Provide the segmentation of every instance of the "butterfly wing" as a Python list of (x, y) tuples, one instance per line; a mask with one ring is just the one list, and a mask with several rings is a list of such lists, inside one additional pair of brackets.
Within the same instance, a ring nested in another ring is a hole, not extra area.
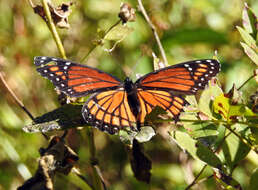
[(120, 129), (128, 126), (133, 130), (136, 122), (136, 119), (132, 112), (128, 102), (127, 95), (126, 91), (122, 88), (115, 90), (111, 90), (93, 94), (84, 105), (82, 110), (82, 114), (86, 122), (90, 125), (94, 126), (103, 131), (105, 131), (111, 134), (117, 133)]
[(138, 89), (137, 95), (139, 100), (141, 111), (139, 117), (140, 123), (143, 124), (146, 116), (148, 114), (157, 106), (161, 107), (164, 110), (170, 113), (173, 117), (175, 121), (178, 121), (179, 116), (182, 111), (183, 111), (183, 107), (189, 103), (182, 97), (178, 95), (174, 95), (172, 92), (159, 90), (146, 90)]
[(137, 80), (136, 83), (138, 88), (147, 89), (151, 89), (151, 90), (155, 89), (176, 92), (180, 94), (195, 94), (200, 89), (204, 89), (210, 79), (215, 76), (220, 70), (220, 65), (217, 60), (213, 59), (206, 59), (204, 60), (198, 60), (186, 62), (175, 65), (168, 67), (162, 69), (148, 74)]
[(158, 106), (162, 108), (173, 115), (175, 121), (178, 121), (179, 116), (182, 111), (184, 106), (189, 103), (180, 95), (189, 94), (195, 94), (200, 89), (204, 89), (205, 85), (207, 85), (208, 81), (218, 73), (220, 69), (220, 64), (216, 60), (212, 59), (207, 59), (205, 60), (198, 60), (186, 62), (171, 66), (148, 74), (144, 76), (136, 81), (137, 90), (137, 94), (140, 104), (141, 111), (139, 116), (141, 125), (144, 122), (145, 116), (151, 112), (154, 107)]
[(75, 63), (71, 61), (52, 57), (41, 56), (34, 58), (34, 64), (37, 66), (41, 66), (37, 70), (42, 76), (47, 78), (52, 81), (53, 84), (61, 91), (65, 93), (71, 97), (80, 97), (85, 96), (91, 93), (108, 90), (119, 88), (121, 84), (121, 81), (115, 77), (111, 75), (94, 68)]

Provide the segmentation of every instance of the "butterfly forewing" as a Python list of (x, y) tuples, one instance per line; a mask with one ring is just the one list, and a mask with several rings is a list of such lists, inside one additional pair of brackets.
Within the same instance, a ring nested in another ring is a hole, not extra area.
[(83, 116), (87, 123), (98, 128), (103, 131), (106, 131), (112, 134), (116, 133), (120, 128), (129, 127), (133, 129), (136, 122), (136, 119), (132, 112), (130, 107), (128, 103), (127, 94), (122, 88), (118, 90), (113, 90), (97, 93), (90, 97), (83, 107), (82, 112)]
[(37, 70), (42, 76), (47, 78), (52, 81), (55, 86), (61, 91), (72, 97), (78, 97), (85, 96), (88, 94), (93, 93), (99, 91), (104, 91), (110, 89), (114, 89), (118, 88), (121, 84), (120, 80), (111, 75), (94, 68), (75, 63), (71, 61), (52, 57), (35, 57), (34, 61), (35, 65), (40, 66)]
[(205, 86), (212, 77), (216, 76), (220, 69), (220, 65), (217, 60), (211, 59), (207, 59), (205, 60), (198, 60), (186, 62), (175, 65), (150, 73), (146, 75), (141, 78), (136, 82), (138, 87), (145, 89), (151, 89), (168, 90), (185, 94), (194, 94), (200, 89), (204, 89)]

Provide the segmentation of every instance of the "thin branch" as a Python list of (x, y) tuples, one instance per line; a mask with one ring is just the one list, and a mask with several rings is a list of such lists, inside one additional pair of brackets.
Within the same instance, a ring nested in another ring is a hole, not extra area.
[(237, 90), (239, 90), (248, 83), (251, 79), (255, 77), (255, 74), (254, 74), (248, 78)]
[(62, 58), (66, 59), (66, 56), (65, 51), (60, 38), (57, 31), (54, 23), (52, 19), (51, 15), (47, 1), (48, 0), (41, 0), (43, 6), (47, 19), (47, 24), (52, 34), (57, 46), (60, 53), (62, 57)]
[(33, 116), (29, 111), (24, 105), (20, 99), (19, 101), (19, 99), (16, 95), (8, 85), (3, 76), (2, 72), (0, 72), (0, 78), (2, 82), (7, 90), (11, 95), (15, 101), (25, 112), (31, 119), (32, 120), (34, 120), (34, 117)]
[(206, 163), (203, 168), (201, 170), (197, 175), (192, 183), (185, 188), (185, 190), (189, 190), (193, 185), (197, 184), (197, 181), (200, 176), (204, 171), (208, 165)]
[[(22, 108), (27, 115), (32, 119), (30, 120), (34, 120), (34, 118), (32, 114), (30, 112), (24, 105), (22, 102), (16, 95), (9, 86), (5, 80), (3, 76), (2, 72), (0, 72), (0, 78), (5, 87), (10, 94), (18, 105), (18, 106)], [(43, 135), (45, 139), (49, 139), (49, 137), (45, 134), (42, 132), (40, 133)]]
[(138, 3), (140, 10), (142, 13), (145, 19), (151, 28), (153, 33), (158, 45), (161, 55), (165, 65), (167, 66), (168, 64), (167, 58), (166, 57), (165, 52), (161, 43), (157, 32), (155, 27), (148, 16), (144, 7), (141, 0), (138, 0)]
[[(97, 46), (98, 48), (99, 44), (97, 44), (93, 46), (89, 51), (80, 61), (81, 63), (87, 60), (89, 56), (96, 48)], [(104, 36), (101, 40), (105, 39), (105, 38), (109, 32), (121, 22), (121, 19), (119, 20), (114, 24), (105, 32)]]

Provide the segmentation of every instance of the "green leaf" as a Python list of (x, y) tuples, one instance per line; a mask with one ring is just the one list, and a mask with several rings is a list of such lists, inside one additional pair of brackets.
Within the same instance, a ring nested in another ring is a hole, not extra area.
[(222, 164), (220, 160), (209, 148), (205, 146), (200, 142), (191, 138), (189, 135), (183, 132), (177, 131), (173, 131), (171, 135), (171, 136), (176, 143), (184, 150), (188, 151), (191, 155), (194, 158), (202, 161), (213, 167), (218, 168), (220, 168)]
[(258, 57), (257, 53), (246, 44), (241, 42), (240, 43), (244, 49), (245, 52), (252, 61), (257, 65), (258, 65)]
[(133, 28), (129, 27), (126, 25), (117, 25), (116, 27), (112, 28), (104, 38), (105, 40), (116, 41), (121, 41), (129, 35), (133, 30)]
[(249, 8), (247, 4), (245, 2), (245, 5), (242, 12), (242, 24), (244, 28), (248, 33), (252, 33), (253, 32), (252, 27), (250, 21), (250, 19), (248, 13), (248, 8)]
[[(242, 142), (239, 138), (233, 134), (230, 134), (226, 139), (222, 146), (222, 151), (220, 152), (224, 158), (226, 163), (230, 170), (232, 172), (234, 168), (239, 162), (240, 161), (246, 157), (250, 150), (249, 146), (248, 146)], [(250, 132), (249, 128), (243, 125), (237, 124), (233, 125), (230, 127), (233, 128), (240, 134), (242, 138), (247, 137), (250, 133)]]
[(222, 118), (223, 118), (228, 121), (232, 121), (234, 119), (238, 116), (254, 116), (254, 114), (249, 108), (244, 105), (240, 104), (241, 105), (231, 105), (231, 99), (224, 96), (224, 94), (220, 94), (222, 95), (216, 97), (213, 103), (214, 112), (222, 116)]
[(250, 34), (245, 30), (241, 27), (237, 26), (237, 28), (243, 39), (247, 45), (256, 51), (258, 51), (256, 44), (256, 42)]
[(244, 6), (242, 17), (243, 21), (243, 25), (246, 30), (255, 38), (256, 38), (257, 32), (257, 26), (256, 28), (257, 21), (257, 17), (252, 9), (248, 7), (247, 3), (245, 3), (245, 8)]
[(249, 190), (257, 190), (258, 184), (258, 179), (257, 181), (258, 177), (258, 168), (256, 168), (252, 174), (250, 181), (250, 183)]
[(189, 127), (188, 126), (188, 130), (191, 129), (189, 133), (192, 137), (197, 138), (203, 137), (212, 136), (216, 137), (218, 135), (217, 126), (217, 125), (210, 123), (201, 123), (195, 122), (197, 123), (193, 124)]
[(199, 110), (208, 116), (209, 118), (213, 118), (212, 114), (212, 110), (211, 105), (212, 105), (212, 101), (221, 94), (223, 93), (222, 89), (217, 85), (219, 84), (213, 85), (211, 85), (210, 81), (209, 83), (209, 88), (206, 88), (202, 93), (199, 100)]

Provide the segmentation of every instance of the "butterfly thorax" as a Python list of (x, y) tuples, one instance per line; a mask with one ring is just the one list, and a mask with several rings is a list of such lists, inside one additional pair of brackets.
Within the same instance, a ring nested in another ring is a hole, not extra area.
[(132, 112), (136, 118), (138, 118), (140, 111), (139, 101), (137, 97), (137, 91), (136, 86), (132, 81), (131, 79), (127, 77), (124, 81), (124, 88), (127, 94), (127, 97), (129, 105), (132, 111)]

